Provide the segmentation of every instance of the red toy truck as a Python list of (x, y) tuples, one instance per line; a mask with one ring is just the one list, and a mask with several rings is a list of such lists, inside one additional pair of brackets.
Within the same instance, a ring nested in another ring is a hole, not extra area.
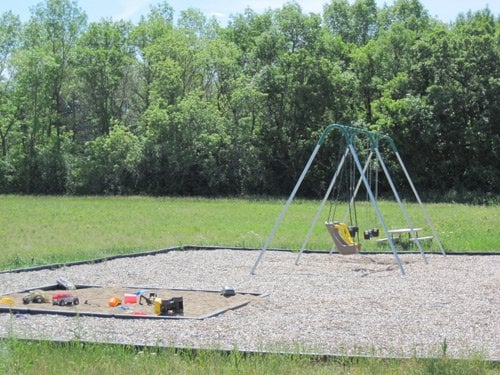
[(79, 305), (79, 298), (66, 293), (57, 293), (59, 294), (55, 294), (52, 298), (52, 304), (55, 305), (63, 306), (68, 305)]

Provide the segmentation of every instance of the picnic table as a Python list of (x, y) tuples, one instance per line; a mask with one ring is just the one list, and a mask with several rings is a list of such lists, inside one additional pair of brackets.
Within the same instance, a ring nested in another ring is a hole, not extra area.
[[(415, 242), (417, 237), (419, 241), (430, 240), (434, 237), (431, 236), (419, 237), (419, 232), (423, 231), (423, 228), (398, 228), (394, 229), (389, 229), (388, 232), (391, 236), (393, 241), (401, 243), (402, 242)], [(381, 238), (377, 240), (378, 243), (383, 242), (389, 240), (386, 238)], [(411, 236), (413, 231), (415, 233), (415, 237)]]

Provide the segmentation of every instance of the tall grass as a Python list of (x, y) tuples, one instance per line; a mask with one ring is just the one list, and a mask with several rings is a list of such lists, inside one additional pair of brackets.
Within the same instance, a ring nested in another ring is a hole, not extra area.
[(0, 372), (7, 374), (45, 375), (54, 374), (227, 374), (385, 374), (448, 374), (453, 375), (468, 374), (497, 374), (500, 369), (498, 364), (490, 363), (479, 357), (460, 360), (450, 359), (445, 356), (433, 359), (422, 359), (414, 358), (401, 360), (374, 358), (354, 358), (342, 357), (330, 359), (324, 359), (293, 354), (256, 354), (246, 355), (235, 350), (229, 353), (212, 350), (203, 350), (199, 351), (152, 348), (141, 349), (127, 346), (91, 344), (84, 344), (79, 342), (59, 343), (21, 341), (14, 339), (0, 340)]
[[(250, 247), (261, 247), (285, 203), (281, 200), (168, 198), (132, 197), (54, 197), (0, 196), (0, 236), (1, 240), (0, 265), (2, 269), (65, 261), (80, 260), (120, 253), (125, 253), (190, 244)], [(426, 206), (446, 249), (453, 251), (477, 251), (488, 252), (500, 250), (500, 238), (497, 233), (500, 222), (500, 206), (474, 206), (458, 204), (431, 204)], [(318, 207), (320, 202), (299, 200), (293, 203), (270, 247), (299, 249)], [(330, 250), (332, 243), (322, 223), (328, 218), (330, 211), (336, 210), (336, 218), (343, 218), (346, 204), (331, 209), (327, 204), (309, 242), (308, 249)], [(365, 202), (358, 202), (356, 212), (361, 231), (380, 226), (372, 206)], [(388, 227), (398, 227), (407, 226), (396, 202), (381, 201), (380, 206)], [(424, 234), (432, 234), (418, 205), (407, 203), (406, 208), (414, 225), (424, 227)], [(373, 241), (363, 241), (363, 250), (381, 250)], [(429, 251), (438, 251), (434, 240)]]

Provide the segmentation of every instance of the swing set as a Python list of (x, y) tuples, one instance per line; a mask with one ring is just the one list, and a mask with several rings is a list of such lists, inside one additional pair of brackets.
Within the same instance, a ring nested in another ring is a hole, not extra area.
[[(384, 134), (344, 125), (332, 124), (325, 128), (283, 208), (262, 248), (250, 273), (255, 275), (256, 269), (274, 236), (296, 194), (313, 162), (330, 131), (337, 130), (341, 132), (346, 145), (333, 176), (303, 242), (295, 262), (298, 266), (300, 258), (306, 247), (327, 201), (332, 194), (334, 187), (339, 185), (337, 181), (349, 156), (351, 160), (348, 208), (341, 222), (335, 219), (336, 206), (332, 213), (332, 205), (325, 225), (332, 238), (334, 246), (338, 253), (344, 255), (358, 254), (361, 249), (355, 202), (356, 197), (362, 184), (374, 209), (382, 230), (386, 237), (377, 241), (388, 241), (397, 264), (402, 275), (406, 273), (396, 248), (392, 234), (401, 232), (403, 230), (389, 230), (378, 204), (378, 167), (375, 172), (375, 193), (371, 186), (369, 168), (375, 161), (383, 172), (408, 226), (404, 231), (411, 236), (411, 241), (415, 243), (426, 264), (428, 262), (421, 243), (423, 239), (418, 237), (418, 231), (422, 228), (415, 228), (402, 201), (385, 163), (379, 148), (380, 142), (387, 142), (407, 180), (424, 215), (426, 221), (432, 231), (433, 236), (426, 237), (426, 239), (434, 238), (437, 243), (442, 254), (446, 255), (436, 230), (426, 209), (422, 202), (392, 138)], [(364, 140), (368, 143), (368, 152), (364, 165), (361, 164), (359, 155), (355, 145)], [(363, 232), (364, 240), (379, 236), (379, 228), (372, 228)], [(359, 174), (359, 178), (354, 185), (354, 177), (356, 169)], [(350, 225), (344, 224), (349, 214)]]

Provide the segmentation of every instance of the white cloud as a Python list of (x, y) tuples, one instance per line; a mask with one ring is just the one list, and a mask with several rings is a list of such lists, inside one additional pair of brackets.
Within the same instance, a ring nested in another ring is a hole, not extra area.
[[(245, 0), (245, 7), (248, 7), (257, 12), (261, 12), (268, 9), (273, 9), (280, 8), (289, 1), (287, 0)], [(301, 8), (304, 13), (314, 12), (315, 13), (322, 13), (323, 5), (329, 2), (329, 0), (306, 0), (302, 1), (297, 1)]]
[(227, 17), (228, 16), (224, 13), (220, 12), (210, 12), (212, 13), (208, 14), (208, 17), (214, 17), (219, 19), (223, 19)]
[(142, 14), (147, 13), (146, 10), (149, 5), (153, 3), (153, 0), (121, 0), (119, 1), (121, 9), (119, 13), (113, 16), (113, 20), (117, 21), (120, 20), (129, 20), (137, 17)]

